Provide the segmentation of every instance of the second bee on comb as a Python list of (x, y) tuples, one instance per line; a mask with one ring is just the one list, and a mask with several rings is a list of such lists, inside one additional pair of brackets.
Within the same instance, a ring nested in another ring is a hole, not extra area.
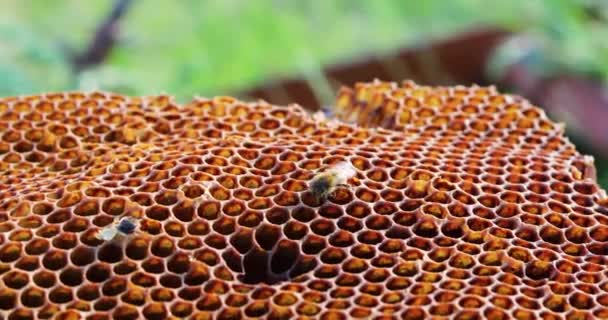
[(325, 171), (318, 174), (313, 178), (309, 184), (309, 188), (313, 196), (318, 200), (322, 200), (334, 192), (338, 187), (343, 186), (348, 187), (347, 182), (348, 180), (356, 175), (356, 169), (348, 162), (340, 162)]
[(136, 218), (128, 216), (129, 217), (124, 217), (119, 220), (118, 219), (98, 232), (96, 236), (99, 240), (108, 241), (112, 241), (123, 238), (134, 233), (139, 224)]

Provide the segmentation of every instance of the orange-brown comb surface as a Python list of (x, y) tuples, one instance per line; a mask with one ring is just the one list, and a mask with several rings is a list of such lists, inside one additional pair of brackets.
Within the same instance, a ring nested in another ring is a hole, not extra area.
[[(136, 98), (106, 93), (69, 93), (0, 99), (0, 319), (150, 319), (181, 318), (210, 319), (271, 318), (369, 319), (481, 318), (500, 319), (587, 319), (608, 317), (608, 209), (604, 193), (592, 179), (593, 165), (562, 136), (562, 128), (548, 120), (543, 112), (522, 99), (498, 94), (491, 88), (433, 88), (377, 82), (342, 90), (335, 113), (354, 124), (313, 118), (297, 106), (279, 107), (263, 103), (244, 103), (231, 98), (199, 99), (183, 106), (165, 96)], [(326, 199), (317, 199), (308, 188), (308, 182), (320, 171), (347, 160), (358, 170), (347, 188), (338, 188)], [(139, 218), (139, 228), (124, 240), (100, 241), (95, 235), (122, 215)]]

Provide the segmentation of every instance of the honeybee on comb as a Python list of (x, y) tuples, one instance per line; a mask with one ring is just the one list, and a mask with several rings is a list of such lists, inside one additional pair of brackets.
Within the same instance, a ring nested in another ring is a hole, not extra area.
[(317, 174), (309, 183), (309, 188), (313, 196), (319, 201), (324, 199), (335, 191), (339, 187), (350, 187), (347, 183), (348, 180), (356, 175), (356, 169), (348, 162), (340, 162), (330, 168), (326, 171)]
[(122, 238), (134, 233), (139, 224), (138, 221), (135, 217), (128, 216), (120, 219), (105, 227), (96, 234), (97, 238), (104, 241), (111, 241)]

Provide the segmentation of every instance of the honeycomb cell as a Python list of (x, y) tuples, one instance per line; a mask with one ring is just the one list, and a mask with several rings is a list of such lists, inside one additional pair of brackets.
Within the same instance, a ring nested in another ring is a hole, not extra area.
[(148, 305), (142, 310), (142, 315), (147, 319), (156, 319), (158, 320), (166, 318), (168, 314), (166, 307), (161, 303), (152, 303)]

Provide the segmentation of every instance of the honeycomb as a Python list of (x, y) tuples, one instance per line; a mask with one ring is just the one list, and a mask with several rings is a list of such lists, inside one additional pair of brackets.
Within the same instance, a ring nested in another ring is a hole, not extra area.
[[(246, 103), (229, 97), (203, 98), (181, 105), (168, 96), (128, 97), (110, 93), (57, 93), (0, 99), (0, 319), (231, 319), (254, 318), (283, 319), (444, 319), (583, 319), (608, 318), (608, 200), (593, 178), (594, 165), (563, 136), (563, 127), (548, 120), (543, 112), (520, 97), (499, 94), (493, 87), (423, 87), (407, 81), (402, 84), (375, 82), (341, 90), (336, 105), (337, 121), (312, 116), (296, 105), (281, 107), (262, 102)], [(336, 188), (326, 199), (313, 196), (307, 184), (318, 174), (346, 160), (358, 171), (345, 187)], [(116, 241), (101, 241), (98, 232), (126, 215), (139, 221), (136, 232)]]

